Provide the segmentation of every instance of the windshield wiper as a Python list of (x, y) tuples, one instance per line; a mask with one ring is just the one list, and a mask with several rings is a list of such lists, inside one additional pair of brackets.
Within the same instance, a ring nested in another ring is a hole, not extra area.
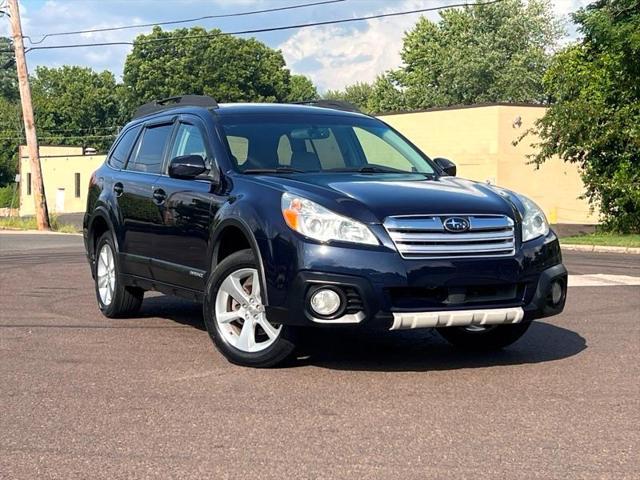
[(377, 166), (371, 165), (367, 165), (356, 170), (361, 173), (414, 173), (390, 167)]
[(428, 176), (432, 176), (434, 174), (423, 172), (413, 171), (409, 171), (398, 169), (391, 167), (382, 166), (378, 165), (364, 165), (366, 166), (351, 168), (348, 167), (344, 168), (336, 168), (323, 170), (323, 171), (336, 172), (355, 173), (353, 172), (362, 173), (386, 173), (409, 174), (416, 174)]
[(261, 174), (276, 173), (274, 174), (283, 173), (305, 173), (305, 171), (288, 167), (279, 167), (275, 168), (262, 168), (248, 169), (241, 172), (244, 174)]

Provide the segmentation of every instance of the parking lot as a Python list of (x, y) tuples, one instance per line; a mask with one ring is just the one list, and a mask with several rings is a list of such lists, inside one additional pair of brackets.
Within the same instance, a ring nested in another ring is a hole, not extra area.
[(519, 342), (502, 352), (491, 354), (468, 354), (453, 349), (431, 331), (408, 331), (382, 335), (327, 332), (317, 335), (312, 354), (287, 369), (257, 370), (232, 366), (215, 350), (205, 331), (199, 305), (158, 295), (146, 299), (139, 319), (108, 320), (99, 313), (80, 236), (0, 234), (0, 478), (18, 478), (296, 478), (532, 478), (637, 478), (640, 470), (640, 280), (640, 255), (565, 252), (565, 262), (573, 278), (564, 314), (537, 322)]

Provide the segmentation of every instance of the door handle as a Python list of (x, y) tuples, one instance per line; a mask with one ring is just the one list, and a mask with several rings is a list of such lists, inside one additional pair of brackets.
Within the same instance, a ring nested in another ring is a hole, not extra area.
[(159, 205), (163, 203), (165, 203), (164, 202), (166, 198), (166, 192), (161, 189), (157, 189), (153, 191), (153, 198), (155, 203)]
[(118, 182), (114, 184), (113, 188), (114, 194), (115, 192), (116, 197), (120, 197), (123, 194), (124, 190), (123, 184), (119, 182)]

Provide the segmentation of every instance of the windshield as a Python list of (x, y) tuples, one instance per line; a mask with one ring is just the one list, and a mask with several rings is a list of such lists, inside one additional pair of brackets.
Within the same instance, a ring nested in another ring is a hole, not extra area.
[(389, 127), (373, 119), (352, 119), (345, 116), (301, 116), (300, 121), (292, 121), (290, 116), (280, 122), (276, 116), (265, 116), (261, 119), (244, 117), (226, 118), (222, 123), (232, 159), (237, 170), (247, 173), (274, 172), (290, 173), (295, 172), (349, 172), (384, 173), (388, 172), (434, 174), (434, 170), (419, 152)]

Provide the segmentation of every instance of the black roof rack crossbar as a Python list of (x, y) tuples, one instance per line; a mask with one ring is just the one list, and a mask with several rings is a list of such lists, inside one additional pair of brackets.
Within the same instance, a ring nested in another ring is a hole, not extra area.
[(322, 99), (318, 100), (304, 101), (298, 102), (294, 102), (295, 104), (304, 105), (315, 106), (319, 107), (345, 111), (351, 112), (362, 113), (360, 109), (356, 106), (349, 102), (341, 100), (327, 99)]
[(210, 108), (218, 108), (218, 103), (212, 97), (201, 95), (184, 95), (182, 96), (176, 96), (150, 102), (138, 107), (133, 116), (133, 119), (139, 118), (168, 109), (180, 106), (194, 106)]

